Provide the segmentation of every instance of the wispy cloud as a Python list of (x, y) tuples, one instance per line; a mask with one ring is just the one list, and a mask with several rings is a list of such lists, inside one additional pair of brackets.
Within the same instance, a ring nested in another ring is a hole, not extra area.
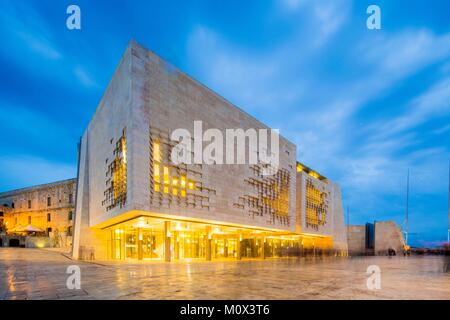
[(14, 52), (5, 51), (4, 54), (12, 61), (27, 68), (29, 73), (33, 74), (46, 75), (54, 78), (58, 81), (67, 81), (69, 85), (73, 85), (73, 80), (65, 76), (68, 74), (73, 74), (82, 86), (97, 91), (100, 87), (92, 75), (87, 71), (87, 67), (81, 64), (82, 60), (76, 51), (71, 51), (66, 49), (60, 44), (60, 40), (53, 29), (49, 27), (42, 15), (30, 4), (5, 0), (0, 6), (0, 35), (2, 35), (4, 45), (15, 48)]
[(51, 161), (31, 155), (21, 154), (16, 155), (0, 156), (0, 166), (2, 169), (2, 178), (0, 181), (0, 192), (9, 190), (13, 188), (19, 188), (66, 179), (73, 178), (76, 176), (76, 169), (75, 165), (69, 165), (55, 161)]
[(77, 66), (76, 68), (75, 66), (74, 73), (75, 75), (84, 86), (89, 87), (97, 88), (98, 90), (99, 86), (98, 83), (92, 79), (92, 78), (85, 69), (79, 66)]
[(44, 20), (33, 8), (22, 3), (13, 2), (6, 0), (0, 5), (0, 24), (2, 31), (4, 45), (6, 44), (13, 45), (17, 48), (19, 46), (25, 50), (33, 52), (44, 59), (51, 60), (57, 60), (62, 58), (62, 54), (55, 43), (48, 27)]
[[(314, 167), (342, 185), (346, 198), (354, 206), (363, 219), (379, 214), (396, 219), (403, 210), (406, 173), (408, 167), (416, 183), (415, 192), (424, 195), (437, 194), (445, 187), (441, 178), (446, 169), (445, 162), (450, 153), (447, 146), (427, 146), (426, 139), (415, 131), (417, 127), (435, 118), (450, 115), (450, 93), (449, 80), (444, 71), (429, 88), (423, 87), (423, 92), (409, 93), (409, 99), (384, 118), (376, 117), (366, 117), (362, 120), (358, 117), (370, 104), (387, 95), (403, 82), (426, 69), (447, 61), (450, 57), (450, 34), (435, 34), (430, 29), (414, 28), (371, 34), (369, 42), (365, 33), (353, 38), (339, 62), (365, 72), (346, 74), (337, 69), (335, 78), (319, 77), (323, 48), (315, 42), (319, 37), (305, 41), (298, 41), (304, 34), (305, 22), (299, 21), (297, 33), (283, 43), (279, 43), (264, 52), (255, 54), (251, 49), (228, 41), (216, 31), (203, 26), (195, 28), (189, 37), (188, 52), (192, 67), (201, 80), (235, 103), (244, 107), (258, 117), (265, 116), (271, 126), (282, 128), (281, 133), (297, 144), (299, 159)], [(283, 4), (288, 15), (309, 11), (314, 17), (316, 29), (323, 33), (324, 44), (337, 34), (347, 18), (348, 11), (336, 9), (324, 2), (285, 0)], [(335, 25), (328, 23), (335, 13), (340, 13)], [(373, 212), (391, 207), (392, 212)], [(344, 6), (351, 6), (351, 2), (343, 2)], [(441, 133), (448, 129), (441, 128)]]
[(450, 114), (450, 78), (444, 78), (424, 93), (414, 99), (408, 104), (404, 113), (390, 120), (383, 120), (383, 122), (374, 125), (379, 128), (379, 134), (383, 139), (387, 136), (392, 136), (398, 134), (399, 132), (411, 129), (433, 118), (443, 116)]

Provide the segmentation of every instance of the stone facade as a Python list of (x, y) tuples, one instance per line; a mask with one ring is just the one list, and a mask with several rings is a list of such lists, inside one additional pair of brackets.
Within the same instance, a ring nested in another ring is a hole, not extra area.
[[(0, 193), (0, 210), (3, 216), (3, 224), (6, 229), (6, 234), (16, 233), (14, 230), (30, 225), (44, 231), (47, 236), (51, 239), (52, 243), (57, 246), (71, 246), (71, 241), (75, 207), (76, 178), (62, 181), (30, 187), (6, 192)], [(27, 242), (32, 243), (32, 239)], [(6, 240), (4, 245), (7, 245)]]
[[(175, 165), (169, 161), (169, 155), (174, 145), (169, 136), (175, 129), (181, 128), (194, 132), (194, 121), (202, 121), (203, 131), (214, 127), (224, 133), (226, 129), (270, 129), (260, 122), (166, 62), (150, 51), (131, 41), (94, 115), (82, 137), (79, 160), (79, 176), (73, 254), (75, 258), (87, 258), (103, 259), (108, 258), (108, 247), (112, 241), (110, 228), (117, 224), (141, 217), (150, 217), (167, 220), (164, 226), (166, 237), (170, 238), (170, 221), (185, 221), (237, 228), (258, 228), (263, 234), (275, 233), (290, 235), (308, 231), (320, 238), (336, 239), (336, 248), (346, 251), (346, 240), (339, 187), (330, 181), (319, 181), (326, 188), (328, 211), (327, 225), (317, 230), (310, 230), (299, 220), (300, 214), (296, 205), (297, 191), (296, 146), (281, 136), (279, 169), (274, 176), (267, 177), (260, 175), (261, 165), (189, 164)], [(167, 247), (172, 239), (165, 239)], [(211, 240), (212, 232), (206, 231)], [(124, 230), (115, 229), (119, 233)]]
[(367, 238), (371, 236), (368, 233), (367, 225), (356, 225), (348, 226), (348, 250), (350, 255), (387, 255), (389, 249), (394, 249), (397, 255), (403, 254), (405, 243), (401, 229), (394, 221), (377, 221), (374, 223), (373, 248), (368, 248), (367, 244), (371, 241)]
[(405, 243), (401, 229), (395, 222), (391, 221), (386, 221), (382, 222), (375, 222), (375, 245), (374, 250), (377, 255), (386, 255), (389, 249), (395, 250), (397, 255), (403, 253)]
[(352, 225), (347, 227), (348, 231), (347, 230), (348, 240), (348, 249), (349, 255), (353, 256), (362, 255), (366, 253), (366, 226), (364, 225)]
[(347, 252), (347, 239), (343, 211), (342, 198), (340, 188), (337, 184), (326, 178), (312, 172), (308, 173), (304, 165), (297, 164), (297, 196), (296, 200), (298, 224), (296, 232), (301, 233), (319, 235), (333, 238), (333, 248)]

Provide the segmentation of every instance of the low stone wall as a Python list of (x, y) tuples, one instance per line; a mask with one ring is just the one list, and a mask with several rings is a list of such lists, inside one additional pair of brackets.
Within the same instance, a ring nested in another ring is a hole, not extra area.
[(1, 242), (1, 247), (25, 247), (25, 243), (26, 237), (24, 236), (14, 236), (6, 235), (2, 235), (0, 236)]
[(25, 246), (28, 248), (49, 248), (54, 247), (54, 244), (52, 240), (48, 237), (27, 237), (25, 241)]
[(1, 243), (0, 247), (15, 247), (38, 248), (47, 248), (54, 247), (54, 242), (48, 237), (38, 237), (24, 236), (6, 235), (2, 235), (0, 238), (0, 243)]

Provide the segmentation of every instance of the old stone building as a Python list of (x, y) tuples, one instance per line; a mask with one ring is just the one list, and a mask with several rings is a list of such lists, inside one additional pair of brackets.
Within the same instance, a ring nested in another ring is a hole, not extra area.
[[(2, 242), (3, 247), (9, 245), (10, 238), (18, 237), (21, 241), (21, 245), (25, 241), (26, 235), (36, 235), (42, 238), (48, 237), (49, 242), (41, 240), (42, 245), (49, 246), (71, 246), (72, 242), (73, 225), (75, 209), (76, 179), (67, 180), (46, 184), (0, 193), (0, 216), (2, 220), (3, 227), (7, 236), (3, 235)], [(28, 240), (31, 246), (31, 240)]]
[[(347, 246), (340, 191), (338, 186), (318, 173), (296, 162), (296, 145), (281, 136), (279, 140), (279, 168), (271, 175), (262, 174), (266, 164), (173, 163), (170, 157), (176, 144), (170, 137), (174, 130), (182, 128), (190, 132), (194, 131), (196, 121), (201, 121), (204, 129), (215, 129), (222, 132), (232, 128), (264, 130), (268, 127), (132, 40), (126, 50), (81, 140), (74, 236), (73, 257), (79, 259), (136, 259), (140, 260), (219, 259), (267, 258), (309, 253), (321, 255), (325, 252), (342, 255), (347, 254)], [(231, 149), (238, 148), (235, 141)]]

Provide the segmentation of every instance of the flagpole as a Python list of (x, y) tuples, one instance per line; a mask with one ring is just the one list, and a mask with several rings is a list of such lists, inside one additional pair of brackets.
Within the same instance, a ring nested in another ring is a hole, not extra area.
[(347, 207), (347, 225), (349, 229), (350, 226), (350, 210), (348, 205)]
[(405, 245), (408, 245), (408, 229), (409, 207), (409, 185), (410, 175), (409, 170), (408, 168), (407, 179), (407, 184), (406, 201), (406, 217), (405, 234)]
[(449, 162), (449, 176), (448, 193), (448, 236), (447, 243), (450, 244), (450, 159)]

